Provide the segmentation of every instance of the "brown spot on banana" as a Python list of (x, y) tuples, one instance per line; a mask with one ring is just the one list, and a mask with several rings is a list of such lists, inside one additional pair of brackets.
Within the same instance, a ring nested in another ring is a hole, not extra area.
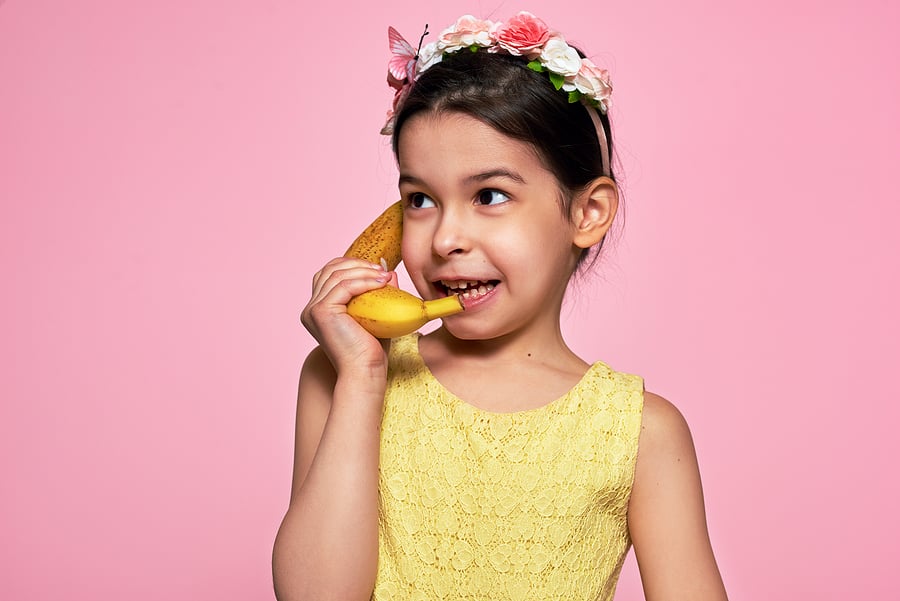
[(345, 252), (344, 256), (358, 258), (377, 264), (384, 260), (389, 270), (394, 270), (399, 264), (401, 260), (400, 247), (401, 247), (403, 210), (401, 202), (397, 201), (391, 205), (361, 233)]

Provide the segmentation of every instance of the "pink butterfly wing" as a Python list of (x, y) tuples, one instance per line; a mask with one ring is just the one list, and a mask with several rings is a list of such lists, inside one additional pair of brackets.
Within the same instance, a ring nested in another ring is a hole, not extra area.
[(390, 25), (388, 31), (389, 42), (392, 56), (389, 62), (389, 71), (391, 75), (400, 81), (413, 78), (416, 61), (416, 50)]

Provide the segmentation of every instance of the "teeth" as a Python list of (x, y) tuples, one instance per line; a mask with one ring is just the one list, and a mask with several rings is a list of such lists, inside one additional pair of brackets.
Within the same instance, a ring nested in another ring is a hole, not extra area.
[(487, 294), (489, 292), (494, 289), (494, 284), (483, 284), (475, 288), (467, 290), (461, 294), (462, 297), (468, 299)]
[(494, 285), (489, 283), (484, 283), (477, 281), (453, 281), (441, 280), (441, 284), (449, 290), (457, 293), (464, 298), (472, 298), (486, 294), (494, 289)]
[(474, 280), (470, 281), (453, 281), (441, 280), (441, 284), (445, 287), (449, 289), (456, 290), (465, 290), (468, 288), (476, 288), (482, 283)]

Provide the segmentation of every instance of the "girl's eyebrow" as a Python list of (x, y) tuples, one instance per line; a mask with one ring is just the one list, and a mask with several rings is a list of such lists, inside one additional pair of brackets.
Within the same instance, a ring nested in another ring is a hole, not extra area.
[[(465, 177), (462, 181), (465, 183), (479, 182), (496, 178), (506, 178), (520, 184), (526, 184), (525, 179), (517, 173), (511, 170), (500, 167)], [(398, 185), (407, 184), (419, 186), (425, 185), (422, 180), (412, 175), (400, 173)]]
[(401, 185), (405, 183), (415, 186), (423, 186), (424, 182), (420, 179), (412, 175), (406, 174), (401, 173), (398, 180), (398, 185)]
[(517, 183), (522, 184), (526, 183), (523, 177), (517, 173), (508, 169), (500, 167), (469, 176), (464, 180), (465, 182), (482, 181), (497, 178), (505, 178), (510, 179)]

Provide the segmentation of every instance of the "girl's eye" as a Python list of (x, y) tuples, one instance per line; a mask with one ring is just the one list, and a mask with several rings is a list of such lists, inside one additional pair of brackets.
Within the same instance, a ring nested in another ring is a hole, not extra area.
[(435, 206), (434, 201), (426, 195), (422, 193), (412, 193), (409, 198), (409, 205), (413, 208), (429, 208)]
[(497, 190), (487, 189), (479, 192), (477, 198), (478, 205), (494, 205), (503, 203), (508, 201), (509, 197), (505, 194)]

